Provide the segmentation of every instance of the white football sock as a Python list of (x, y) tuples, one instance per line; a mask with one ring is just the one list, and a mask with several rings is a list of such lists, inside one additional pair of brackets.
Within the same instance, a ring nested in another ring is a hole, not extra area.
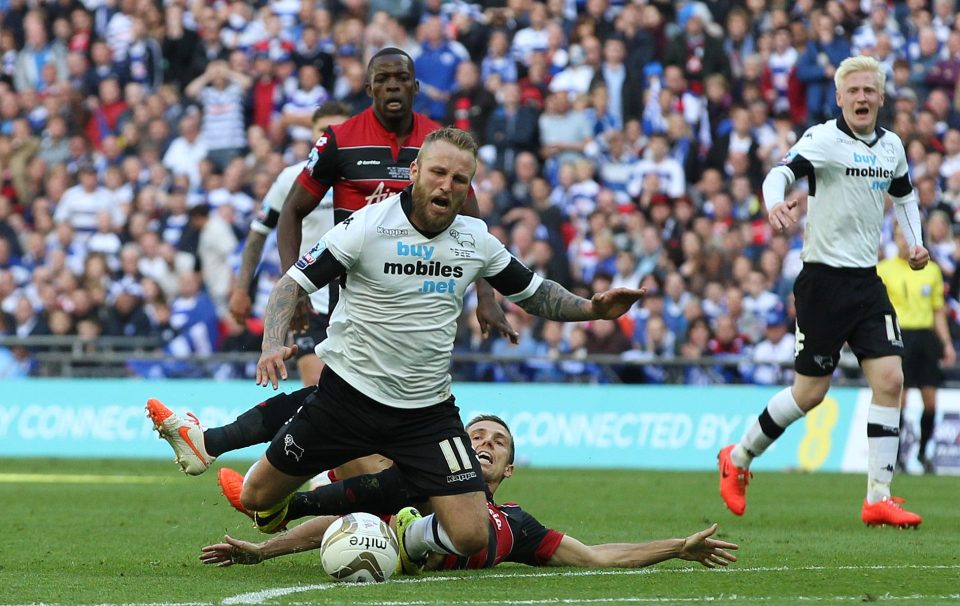
[(421, 519), (414, 521), (406, 530), (404, 534), (404, 544), (408, 554), (414, 561), (422, 560), (429, 551), (463, 556), (467, 555), (456, 550), (453, 543), (435, 516), (434, 513)]
[(867, 499), (868, 503), (875, 503), (891, 496), (891, 485), (898, 453), (899, 441), (899, 428), (900, 412), (898, 407), (883, 406), (871, 403), (868, 410), (867, 421), (868, 453), (868, 480)]
[(774, 395), (768, 402), (767, 406), (739, 443), (731, 452), (731, 459), (738, 468), (747, 469), (754, 458), (761, 455), (784, 431), (791, 424), (805, 415), (797, 404), (792, 394), (792, 387), (787, 387)]

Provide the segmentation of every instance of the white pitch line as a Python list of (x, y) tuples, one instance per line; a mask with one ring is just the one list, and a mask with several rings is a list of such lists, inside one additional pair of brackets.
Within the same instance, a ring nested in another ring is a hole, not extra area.
[[(478, 580), (522, 578), (571, 577), (625, 575), (672, 574), (704, 571), (702, 568), (685, 567), (683, 568), (650, 568), (626, 570), (588, 570), (559, 572), (507, 573), (499, 573), (471, 576), (441, 576), (401, 579), (389, 582), (393, 583), (412, 584), (467, 580)], [(271, 599), (297, 593), (312, 591), (323, 591), (335, 588), (339, 590), (370, 586), (366, 584), (354, 584), (325, 583), (319, 584), (260, 590), (228, 597), (221, 602), (222, 606), (253, 605), (262, 604)], [(838, 570), (872, 570), (903, 569), (926, 570), (960, 569), (960, 565), (861, 565), (835, 567), (819, 566), (787, 567), (717, 568), (716, 572), (728, 574), (741, 573), (811, 571)], [(527, 603), (507, 601), (502, 604), (522, 604)], [(373, 604), (390, 604), (386, 602), (374, 602)], [(547, 603), (534, 601), (529, 604)], [(414, 604), (418, 602), (404, 602)]]

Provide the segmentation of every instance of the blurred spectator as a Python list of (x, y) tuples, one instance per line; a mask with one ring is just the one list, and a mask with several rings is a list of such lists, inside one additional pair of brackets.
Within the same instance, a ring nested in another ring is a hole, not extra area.
[(584, 112), (571, 107), (566, 92), (556, 92), (549, 95), (544, 112), (539, 119), (539, 128), (541, 147), (540, 155), (549, 162), (553, 170), (567, 162), (571, 162), (581, 158), (587, 145), (592, 139), (592, 128)]
[(43, 71), (48, 64), (55, 68), (56, 80), (64, 80), (67, 76), (67, 69), (66, 60), (67, 50), (60, 41), (49, 42), (46, 27), (41, 12), (31, 11), (23, 18), (24, 46), (18, 51), (13, 78), (15, 88), (19, 91), (30, 89), (44, 90), (46, 84), (42, 78)]
[(534, 151), (538, 150), (537, 112), (528, 105), (520, 104), (520, 90), (517, 85), (508, 83), (502, 86), (500, 104), (496, 106), (489, 120), (485, 140), (496, 149), (496, 158), (492, 166), (501, 170), (513, 166), (515, 155), (522, 151)]
[(643, 158), (635, 164), (630, 182), (627, 186), (627, 192), (635, 198), (645, 191), (648, 175), (656, 175), (658, 191), (671, 197), (679, 197), (684, 194), (686, 186), (686, 177), (682, 166), (677, 160), (667, 155), (669, 150), (667, 137), (665, 133), (652, 134), (649, 140), (649, 145)]
[(468, 60), (458, 64), (456, 71), (456, 84), (446, 106), (446, 123), (471, 133), (482, 146), (487, 135), (487, 124), (491, 114), (496, 107), (496, 101), (493, 95), (482, 86), (478, 69), (474, 63)]
[(110, 336), (143, 337), (149, 337), (152, 331), (152, 326), (142, 304), (142, 290), (138, 284), (117, 284), (110, 292), (108, 302), (111, 307), (103, 328), (103, 334)]
[(720, 74), (729, 79), (731, 75), (729, 58), (725, 52), (722, 41), (712, 35), (706, 30), (704, 20), (710, 16), (704, 5), (696, 1), (684, 5), (677, 14), (677, 22), (682, 29), (681, 33), (674, 37), (667, 48), (664, 60), (666, 65), (678, 66), (683, 70), (683, 74), (695, 94), (702, 94), (704, 79), (713, 74)]
[(793, 361), (794, 357), (795, 342), (794, 335), (788, 331), (787, 318), (782, 305), (769, 309), (764, 318), (765, 330), (765, 336), (753, 349), (751, 355), (752, 364), (745, 364), (740, 368), (746, 382), (764, 385), (773, 385), (789, 383), (793, 375), (793, 371), (782, 366)]
[(235, 157), (241, 154), (245, 147), (243, 112), (244, 91), (250, 87), (252, 80), (248, 75), (231, 70), (225, 61), (215, 60), (210, 62), (203, 74), (199, 76), (187, 85), (185, 94), (199, 101), (203, 109), (201, 137), (208, 150), (207, 157), (221, 170)]
[(313, 142), (311, 128), (313, 111), (331, 97), (326, 88), (322, 85), (319, 70), (312, 63), (299, 67), (296, 83), (286, 88), (284, 92), (285, 99), (281, 110), (283, 123), (287, 128), (288, 135), (295, 140)]
[(87, 122), (85, 134), (96, 150), (100, 150), (103, 139), (111, 135), (118, 135), (125, 120), (130, 119), (130, 107), (121, 95), (120, 80), (112, 74), (103, 78), (99, 82), (97, 95), (88, 97), (86, 102), (90, 117)]
[(484, 83), (494, 74), (498, 75), (503, 83), (515, 83), (518, 78), (518, 73), (515, 59), (509, 54), (509, 39), (507, 33), (502, 30), (495, 30), (490, 36), (486, 56), (482, 59), (480, 78)]
[(940, 42), (937, 38), (936, 31), (931, 27), (924, 27), (919, 31), (918, 40), (915, 45), (911, 44), (908, 53), (911, 65), (910, 82), (921, 101), (925, 100), (930, 90), (927, 80), (930, 73), (939, 63), (943, 57), (940, 48)]
[(532, 54), (537, 51), (545, 51), (548, 46), (547, 18), (548, 14), (546, 4), (542, 2), (533, 2), (528, 13), (529, 26), (519, 30), (514, 36), (511, 51), (514, 59), (529, 67), (532, 62)]
[(232, 279), (232, 255), (236, 252), (239, 242), (232, 226), (233, 208), (227, 204), (214, 210), (200, 232), (197, 254), (207, 291), (217, 310), (219, 316), (225, 315)]
[(420, 82), (420, 93), (415, 101), (414, 110), (425, 114), (435, 121), (442, 121), (446, 115), (446, 105), (456, 80), (456, 73), (459, 62), (470, 59), (466, 50), (459, 42), (449, 40), (446, 36), (441, 19), (437, 17), (427, 17), (420, 26), (421, 52), (415, 60), (415, 68), (417, 77)]
[(180, 135), (172, 140), (163, 157), (163, 164), (175, 175), (181, 174), (189, 176), (191, 184), (198, 185), (200, 181), (199, 163), (207, 156), (207, 145), (200, 137), (200, 117), (197, 111), (188, 111), (181, 119), (179, 125)]
[(97, 216), (102, 211), (114, 214), (113, 221), (119, 221), (119, 209), (112, 204), (112, 198), (107, 190), (98, 184), (96, 171), (91, 164), (86, 163), (78, 167), (78, 183), (64, 192), (63, 196), (56, 208), (54, 220), (59, 223), (65, 222), (71, 226), (80, 242), (84, 242), (97, 230)]
[(836, 23), (829, 14), (822, 13), (815, 21), (815, 32), (808, 43), (805, 51), (797, 63), (797, 76), (807, 87), (807, 124), (812, 125), (836, 116), (835, 85), (833, 79), (836, 68), (840, 62), (851, 54), (850, 45), (845, 38), (836, 36)]

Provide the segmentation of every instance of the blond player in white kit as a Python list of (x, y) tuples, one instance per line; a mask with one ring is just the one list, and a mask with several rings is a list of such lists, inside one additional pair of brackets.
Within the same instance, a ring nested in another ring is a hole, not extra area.
[(919, 208), (910, 180), (902, 141), (895, 133), (877, 127), (877, 113), (884, 101), (885, 73), (877, 60), (861, 56), (844, 60), (835, 72), (836, 102), (842, 110), (842, 117), (811, 127), (764, 180), (763, 191), (771, 225), (781, 231), (796, 222), (797, 199), (784, 201), (785, 191), (800, 177), (807, 177), (809, 189), (802, 259), (805, 264), (794, 285), (797, 317), (794, 385), (775, 394), (740, 442), (723, 448), (718, 455), (721, 495), (732, 513), (743, 516), (746, 506), (745, 490), (751, 478), (750, 463), (773, 443), (787, 428), (824, 400), (844, 342), (855, 352), (873, 393), (867, 417), (867, 432), (869, 453), (867, 493), (860, 511), (864, 524), (915, 527), (923, 521), (919, 515), (902, 509), (902, 499), (890, 495), (899, 442), (899, 409), (903, 380), (901, 365), (903, 346), (895, 312), (876, 270), (886, 195), (893, 199), (896, 218), (910, 246), (909, 265), (921, 270), (930, 259), (921, 239)]

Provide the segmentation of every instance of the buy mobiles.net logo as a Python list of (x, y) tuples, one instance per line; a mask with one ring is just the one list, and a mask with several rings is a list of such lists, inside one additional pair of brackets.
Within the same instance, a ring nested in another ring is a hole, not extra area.
[(422, 276), (427, 277), (416, 291), (422, 293), (439, 293), (456, 294), (456, 278), (463, 277), (463, 268), (459, 266), (452, 266), (433, 259), (436, 252), (436, 246), (423, 244), (408, 244), (398, 241), (396, 251), (397, 257), (416, 257), (416, 262), (402, 262), (406, 259), (395, 262), (388, 261), (384, 263), (384, 273), (388, 275)]

